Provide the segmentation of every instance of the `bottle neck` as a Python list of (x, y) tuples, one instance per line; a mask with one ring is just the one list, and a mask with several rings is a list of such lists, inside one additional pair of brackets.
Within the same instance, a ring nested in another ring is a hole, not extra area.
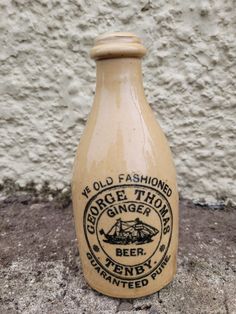
[(107, 102), (107, 100), (112, 101), (116, 101), (120, 103), (124, 100), (126, 104), (130, 100), (139, 102), (145, 101), (145, 97), (143, 87), (142, 75), (141, 68), (141, 58), (110, 58), (112, 59), (97, 60), (96, 65), (96, 90), (95, 99), (100, 102)]

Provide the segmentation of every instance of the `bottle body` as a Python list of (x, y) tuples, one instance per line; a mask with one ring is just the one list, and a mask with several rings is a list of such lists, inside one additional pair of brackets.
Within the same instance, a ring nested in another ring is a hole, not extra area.
[(136, 58), (118, 58), (97, 61), (97, 88), (92, 110), (78, 148), (74, 166), (72, 187), (75, 222), (81, 260), (85, 278), (91, 287), (106, 295), (122, 298), (132, 298), (145, 296), (157, 291), (170, 282), (176, 272), (176, 256), (178, 240), (178, 196), (175, 172), (170, 150), (165, 138), (145, 98), (142, 85), (140, 60)]

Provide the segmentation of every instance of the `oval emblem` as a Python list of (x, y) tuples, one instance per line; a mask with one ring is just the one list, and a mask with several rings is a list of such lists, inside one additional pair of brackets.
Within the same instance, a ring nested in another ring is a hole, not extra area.
[(138, 184), (124, 184), (106, 188), (99, 192), (90, 199), (86, 206), (84, 213), (84, 230), (85, 236), (91, 255), (104, 272), (122, 280), (134, 280), (144, 278), (150, 275), (162, 262), (167, 254), (171, 239), (173, 219), (170, 205), (165, 196), (159, 191), (154, 188)]

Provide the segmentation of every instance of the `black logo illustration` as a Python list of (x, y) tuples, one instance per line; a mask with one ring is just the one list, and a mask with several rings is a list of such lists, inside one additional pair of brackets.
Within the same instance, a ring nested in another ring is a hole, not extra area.
[(168, 200), (159, 190), (145, 185), (135, 184), (125, 184), (121, 185), (115, 185), (106, 187), (99, 191), (91, 197), (85, 207), (83, 220), (84, 222), (84, 233), (88, 247), (87, 254), (88, 259), (92, 267), (105, 279), (116, 285), (119, 280), (128, 285), (132, 285), (140, 280), (148, 280), (146, 278), (161, 267), (166, 259), (172, 236), (173, 220), (172, 211)]
[(102, 241), (112, 244), (120, 244), (124, 245), (131, 244), (143, 244), (147, 243), (152, 242), (152, 238), (159, 232), (158, 229), (155, 228), (143, 222), (138, 218), (134, 220), (126, 221), (122, 221), (120, 217), (116, 222), (106, 234), (103, 229), (100, 230), (100, 234), (105, 236), (105, 239)]

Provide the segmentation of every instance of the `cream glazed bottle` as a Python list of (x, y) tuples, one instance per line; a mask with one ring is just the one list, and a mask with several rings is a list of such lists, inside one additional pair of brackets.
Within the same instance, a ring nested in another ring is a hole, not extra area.
[(91, 56), (96, 62), (96, 91), (92, 109), (78, 147), (74, 165), (72, 188), (75, 223), (80, 255), (84, 276), (89, 285), (96, 290), (106, 295), (121, 298), (134, 298), (149, 295), (159, 290), (171, 281), (176, 271), (176, 257), (178, 241), (178, 196), (175, 170), (170, 151), (167, 141), (146, 100), (143, 89), (141, 67), (141, 58), (145, 55), (146, 50), (137, 37), (131, 33), (113, 33), (101, 35), (97, 38), (91, 52)]

